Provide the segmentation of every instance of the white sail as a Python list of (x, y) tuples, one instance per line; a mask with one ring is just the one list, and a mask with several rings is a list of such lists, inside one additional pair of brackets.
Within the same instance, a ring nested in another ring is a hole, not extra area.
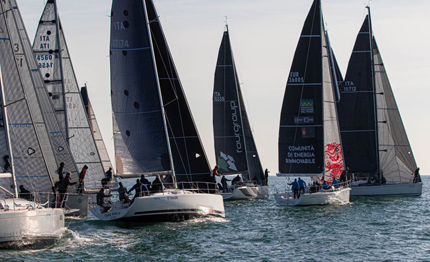
[(98, 186), (101, 179), (105, 177), (103, 167), (101, 161), (85, 109), (68, 50), (64, 34), (57, 11), (55, 1), (49, 1), (46, 6), (39, 23), (34, 42), (33, 47), (38, 64), (51, 98), (54, 104), (58, 121), (62, 124), (62, 128), (79, 171), (86, 165), (88, 168), (85, 178), (85, 188), (94, 188)]
[[(2, 101), (2, 105), (7, 113), (8, 122), (3, 125), (2, 131), (5, 135), (4, 126), (7, 124), (10, 142), (9, 146), (12, 150), (11, 163), (13, 163), (17, 185), (23, 185), (28, 189), (34, 192), (51, 192), (53, 184), (58, 156), (67, 156), (67, 151), (63, 147), (62, 134), (50, 131), (58, 127), (53, 110), (45, 90), (42, 79), (38, 70), (22, 19), (15, 1), (11, 0), (7, 2), (1, 1), (0, 32), (0, 64), (2, 68)], [(2, 185), (10, 189), (10, 185)], [(1, 153), (6, 153), (4, 148)], [(73, 165), (73, 160), (69, 165)]]
[(328, 34), (324, 28), (324, 23), (322, 23), (323, 28), (321, 32), (325, 32), (326, 37), (322, 37), (322, 52), (323, 74), (323, 99), (324, 103), (323, 110), (324, 142), (324, 177), (331, 181), (335, 176), (338, 180), (344, 168), (344, 161), (342, 153), (342, 149), (337, 111), (336, 108), (336, 100), (334, 87), (335, 85), (333, 75), (336, 73), (331, 69), (330, 61), (332, 55), (329, 43)]

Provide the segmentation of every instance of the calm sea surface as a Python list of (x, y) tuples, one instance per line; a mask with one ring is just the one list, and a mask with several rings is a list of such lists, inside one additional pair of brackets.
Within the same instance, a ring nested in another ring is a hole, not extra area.
[[(425, 176), (423, 193), (422, 197), (387, 197), (353, 198), (351, 204), (338, 206), (296, 207), (281, 207), (276, 205), (272, 194), (269, 200), (259, 201), (238, 201), (225, 203), (226, 219), (203, 219), (174, 223), (162, 223), (142, 224), (134, 227), (121, 223), (105, 222), (97, 221), (92, 215), (86, 220), (66, 220), (69, 229), (55, 246), (48, 249), (29, 251), (0, 251), (0, 261), (229, 261), (430, 261), (430, 212), (429, 201), (430, 177)], [(286, 182), (284, 178), (270, 177), (271, 193), (284, 187)]]

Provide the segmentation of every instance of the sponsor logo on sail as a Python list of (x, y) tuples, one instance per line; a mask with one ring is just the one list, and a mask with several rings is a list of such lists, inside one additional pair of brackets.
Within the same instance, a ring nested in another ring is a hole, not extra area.
[(229, 171), (238, 171), (236, 165), (235, 166), (235, 161), (233, 157), (221, 151), (217, 162), (219, 167), (224, 170)]
[(232, 113), (232, 117), (234, 134), (236, 139), (236, 152), (238, 153), (242, 153), (242, 143), (240, 135), (241, 126), (239, 123), (239, 118), (237, 114), (238, 106), (236, 101), (231, 101), (230, 104), (231, 109)]

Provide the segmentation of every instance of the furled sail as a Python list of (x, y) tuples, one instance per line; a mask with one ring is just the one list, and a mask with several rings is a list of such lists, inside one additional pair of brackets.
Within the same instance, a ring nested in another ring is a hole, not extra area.
[(263, 183), (264, 175), (249, 121), (246, 111), (233, 57), (228, 30), (223, 33), (223, 38), (219, 50), (215, 74), (213, 100), (213, 118), (215, 149), (217, 164), (220, 168), (221, 173), (242, 173), (245, 180), (250, 181), (257, 181), (261, 186)]
[(85, 188), (92, 188), (98, 187), (101, 179), (105, 177), (104, 171), (85, 109), (81, 96), (79, 88), (73, 68), (64, 33), (59, 17), (55, 0), (49, 0), (46, 5), (40, 20), (35, 37), (33, 48), (38, 65), (41, 72), (47, 89), (54, 106), (59, 124), (60, 122), (79, 172), (85, 165), (88, 166), (85, 178)]
[(325, 180), (330, 180), (334, 177), (339, 177), (344, 168), (342, 149), (337, 118), (334, 74), (332, 59), (332, 53), (329, 47), (328, 36), (325, 31), (321, 10), (321, 4), (319, 0), (315, 0), (305, 21), (301, 35), (296, 50), (287, 83), (281, 114), (279, 140), (279, 171), (284, 174), (301, 175), (315, 175), (324, 176)]
[(152, 1), (114, 1), (112, 5), (111, 30), (111, 63), (112, 99), (116, 163), (118, 174), (131, 176), (146, 173), (173, 172), (177, 181), (210, 181), (210, 172), (209, 165), (175, 67), (154, 6)]

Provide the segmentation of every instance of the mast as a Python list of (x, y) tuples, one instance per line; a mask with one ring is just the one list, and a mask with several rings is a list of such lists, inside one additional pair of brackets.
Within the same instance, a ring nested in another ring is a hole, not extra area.
[(166, 118), (166, 114), (164, 106), (163, 99), (160, 86), (159, 77), (157, 67), (157, 63), (155, 60), (155, 54), (152, 37), (151, 32), (150, 23), (151, 23), (148, 18), (146, 3), (146, 0), (143, 1), (145, 2), (143, 5), (145, 20), (147, 27), (149, 40), (150, 50), (151, 48), (152, 59), (154, 70), (158, 95), (161, 109), (162, 119), (164, 127), (168, 153), (169, 157), (171, 170), (172, 172), (172, 176), (174, 187), (177, 188), (177, 183), (174, 163), (173, 160), (173, 156), (171, 148), (170, 140), (168, 132)]
[(375, 78), (375, 67), (374, 60), (373, 39), (373, 35), (371, 17), (370, 7), (368, 4), (366, 7), (368, 11), (369, 23), (368, 22), (369, 28), (369, 42), (370, 50), (371, 72), (371, 81), (373, 89), (374, 112), (375, 126), (375, 130), (376, 152), (376, 171), (379, 177), (380, 175), (380, 159), (379, 152), (380, 154), (379, 140), (379, 136), (378, 132), (379, 128), (378, 123), (378, 115), (377, 100), (376, 96), (377, 94)]
[(4, 88), (2, 75), (1, 66), (0, 67), (0, 76), (1, 94), (2, 98), (3, 118), (6, 137), (7, 142), (9, 150), (9, 158), (12, 171), (12, 179), (14, 194), (17, 199), (18, 197), (18, 192), (16, 180), (15, 170), (13, 158), (13, 151), (11, 145), (10, 135), (9, 132), (9, 128), (8, 126), (9, 124), (7, 112)]

